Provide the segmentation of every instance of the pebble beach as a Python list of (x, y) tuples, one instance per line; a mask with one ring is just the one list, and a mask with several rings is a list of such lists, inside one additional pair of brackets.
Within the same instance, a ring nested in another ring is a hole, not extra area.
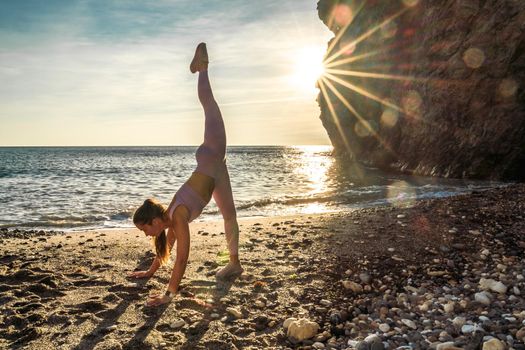
[(0, 234), (0, 348), (15, 349), (384, 349), (525, 349), (525, 262), (525, 185), (520, 184), (452, 197), (419, 201), (409, 206), (388, 206), (313, 215), (241, 219), (241, 259), (245, 272), (234, 280), (216, 281), (215, 272), (228, 261), (221, 221), (192, 223), (190, 260), (177, 297), (171, 303), (158, 307), (145, 307), (148, 294), (165, 290), (173, 265), (162, 267), (151, 279), (131, 280), (125, 276), (134, 269), (147, 269), (154, 256), (150, 240), (136, 229), (96, 230), (85, 232), (62, 232), (3, 230)]

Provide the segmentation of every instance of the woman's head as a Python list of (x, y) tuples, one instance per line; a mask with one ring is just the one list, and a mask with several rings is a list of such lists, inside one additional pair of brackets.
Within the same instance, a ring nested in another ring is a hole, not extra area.
[(157, 256), (163, 266), (167, 262), (169, 255), (169, 249), (165, 230), (166, 226), (164, 220), (164, 216), (166, 212), (166, 208), (156, 200), (152, 199), (147, 199), (135, 212), (133, 216), (133, 221), (136, 227), (147, 235), (153, 237)]
[(154, 199), (147, 199), (135, 212), (133, 216), (133, 222), (135, 226), (144, 232), (148, 236), (158, 236), (164, 229), (164, 222), (163, 218), (166, 211), (164, 206)]

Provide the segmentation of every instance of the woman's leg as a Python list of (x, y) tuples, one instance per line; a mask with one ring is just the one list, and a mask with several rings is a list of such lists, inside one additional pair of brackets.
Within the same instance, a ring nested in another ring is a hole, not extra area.
[(221, 112), (217, 103), (214, 98), (208, 75), (207, 66), (208, 57), (207, 56), (205, 44), (200, 44), (197, 48), (194, 60), (206, 61), (200, 65), (198, 81), (198, 96), (205, 113), (205, 125), (204, 140), (203, 144), (211, 149), (222, 160), (224, 157), (226, 150), (226, 134)]
[(205, 43), (200, 43), (196, 50), (195, 56), (190, 66), (192, 72), (199, 72), (198, 83), (198, 97), (204, 109), (205, 115), (205, 129), (203, 145), (212, 151), (213, 155), (213, 162), (209, 162), (216, 168), (215, 187), (213, 193), (213, 197), (223, 217), (226, 240), (230, 256), (230, 261), (224, 268), (217, 272), (217, 278), (224, 278), (243, 272), (238, 256), (239, 234), (239, 229), (228, 170), (225, 163), (226, 141), (226, 136), (224, 122), (218, 105), (214, 98), (208, 75), (208, 59)]
[(219, 271), (216, 276), (219, 278), (225, 278), (235, 274), (239, 274), (243, 272), (239, 259), (238, 253), (239, 239), (239, 226), (237, 221), (236, 210), (234, 203), (230, 180), (226, 165), (224, 163), (224, 168), (220, 176), (216, 180), (215, 188), (213, 193), (213, 197), (223, 217), (225, 234), (230, 257), (229, 264)]

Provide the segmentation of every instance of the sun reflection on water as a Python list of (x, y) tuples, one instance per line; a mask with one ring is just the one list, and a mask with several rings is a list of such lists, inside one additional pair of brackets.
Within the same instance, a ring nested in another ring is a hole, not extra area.
[(309, 194), (313, 195), (328, 191), (327, 181), (329, 180), (327, 172), (334, 160), (330, 157), (324, 157), (319, 155), (331, 152), (332, 148), (331, 146), (294, 146), (295, 149), (301, 152), (300, 156), (298, 158), (298, 165), (294, 172), (299, 178), (304, 178), (310, 189)]

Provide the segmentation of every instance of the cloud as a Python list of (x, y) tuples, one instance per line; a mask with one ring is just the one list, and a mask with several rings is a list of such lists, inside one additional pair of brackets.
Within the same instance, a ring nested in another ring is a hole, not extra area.
[[(115, 1), (67, 2), (53, 1), (31, 5), (0, 4), (0, 79), (4, 82), (0, 87), (0, 118), (5, 134), (1, 135), (7, 144), (16, 142), (11, 135), (20, 134), (16, 139), (25, 138), (20, 125), (11, 121), (15, 118), (20, 122), (54, 123), (67, 122), (94, 132), (108, 127), (112, 136), (105, 144), (119, 144), (119, 124), (128, 123), (141, 126), (145, 132), (155, 133), (155, 125), (169, 125), (177, 117), (176, 138), (194, 144), (200, 142), (201, 110), (196, 94), (196, 80), (187, 69), (197, 41), (208, 41), (211, 58), (210, 74), (217, 99), (234, 114), (229, 118), (235, 121), (249, 115), (245, 121), (256, 131), (262, 122), (255, 113), (262, 112), (280, 116), (279, 126), (286, 129), (295, 128), (303, 116), (282, 114), (290, 112), (287, 106), (308, 105), (301, 113), (310, 113), (317, 108), (315, 102), (288, 84), (285, 78), (293, 64), (293, 53), (305, 45), (323, 45), (330, 35), (315, 15), (315, 2), (279, 1), (158, 1), (150, 4)], [(254, 143), (287, 143), (285, 132), (278, 137), (258, 133)], [(174, 136), (161, 132), (158, 137), (152, 139), (153, 144), (171, 144)], [(92, 136), (78, 132), (79, 144), (92, 144)], [(2, 22), (10, 14), (15, 20)], [(324, 135), (319, 122), (317, 134)], [(37, 141), (40, 135), (26, 136)], [(200, 135), (189, 140), (187, 135)], [(239, 136), (237, 144), (246, 139)], [(31, 20), (33, 25), (24, 27)], [(125, 140), (133, 140), (127, 134)]]

